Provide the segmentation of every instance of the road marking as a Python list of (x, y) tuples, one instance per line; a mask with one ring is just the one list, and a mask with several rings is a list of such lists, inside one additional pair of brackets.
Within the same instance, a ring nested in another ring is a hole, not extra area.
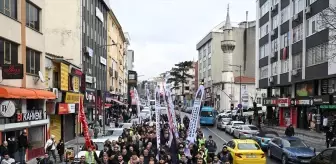
[(212, 130), (210, 128), (206, 127), (206, 129), (207, 129), (211, 132), (216, 136), (222, 140), (227, 143), (228, 141), (224, 139), (217, 134)]

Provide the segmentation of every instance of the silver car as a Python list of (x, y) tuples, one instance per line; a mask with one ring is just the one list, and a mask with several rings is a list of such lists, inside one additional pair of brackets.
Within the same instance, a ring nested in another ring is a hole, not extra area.
[(242, 125), (238, 127), (239, 128), (234, 129), (233, 134), (233, 136), (240, 139), (241, 138), (250, 138), (254, 135), (258, 133), (259, 133), (259, 129), (256, 126), (252, 125)]
[(231, 118), (220, 118), (220, 119), (217, 123), (217, 129), (219, 129), (224, 130), (226, 126), (231, 120)]

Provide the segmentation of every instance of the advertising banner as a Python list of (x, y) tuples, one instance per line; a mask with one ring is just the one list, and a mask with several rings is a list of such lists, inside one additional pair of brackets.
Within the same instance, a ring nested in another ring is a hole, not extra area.
[[(160, 135), (161, 133), (160, 120), (161, 122), (160, 117), (161, 115), (159, 107), (160, 107), (160, 95), (159, 90), (160, 89), (156, 88), (155, 93), (155, 108), (156, 124), (156, 130), (157, 146), (157, 150), (159, 150), (160, 150), (160, 146), (161, 142), (160, 137), (161, 137)], [(159, 159), (159, 151), (158, 152), (157, 159)]]

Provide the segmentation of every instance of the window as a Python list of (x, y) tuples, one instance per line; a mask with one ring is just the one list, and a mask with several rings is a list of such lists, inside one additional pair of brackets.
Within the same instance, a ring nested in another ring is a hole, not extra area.
[(40, 70), (40, 57), (41, 53), (31, 49), (27, 49), (26, 64), (26, 72), (28, 73), (37, 75)]
[(211, 52), (211, 43), (208, 43), (208, 54), (212, 53)]
[(204, 47), (203, 52), (203, 56), (205, 59), (206, 55), (206, 49)]
[(202, 59), (202, 52), (203, 51), (199, 50), (199, 60)]
[(277, 75), (277, 62), (273, 62), (275, 63), (272, 63), (272, 67), (270, 68), (272, 68), (271, 73), (272, 76)]
[(260, 52), (260, 59), (265, 57), (269, 55), (269, 47), (268, 46), (269, 44), (268, 43), (260, 47), (259, 52), (260, 50), (259, 54)]
[(211, 75), (211, 69), (209, 69), (208, 72), (208, 77), (212, 76)]
[(278, 23), (278, 15), (277, 15), (273, 17), (272, 20), (272, 29), (273, 31), (276, 27), (277, 29)]
[(272, 41), (271, 44), (272, 44), (271, 47), (271, 53), (277, 52), (278, 50), (278, 44), (277, 40), (279, 39), (276, 39)]
[(281, 48), (287, 47), (289, 42), (289, 36), (288, 38), (289, 33), (290, 32), (287, 33), (282, 35), (281, 38)]
[(268, 34), (268, 23), (264, 24), (264, 25), (260, 27), (260, 38), (261, 38)]
[(329, 160), (327, 161), (331, 162), (333, 151), (336, 151), (332, 149), (328, 149), (324, 151), (320, 154), (321, 156), (321, 158), (322, 156), (324, 160)]
[(40, 20), (40, 9), (36, 7), (36, 6), (29, 2), (26, 2), (26, 26), (27, 26), (35, 30), (39, 31), (40, 29), (40, 24), (39, 26)]
[(281, 60), (281, 73), (287, 73), (289, 71), (288, 66), (288, 59), (286, 60)]
[(325, 24), (324, 26), (321, 16), (318, 14), (312, 17), (308, 20), (307, 21), (306, 32), (307, 36), (309, 36), (315, 34), (315, 33), (320, 31), (324, 29), (325, 28)]
[(293, 43), (297, 42), (303, 39), (303, 31), (302, 27), (303, 29), (303, 24), (301, 24), (297, 26), (293, 29)]
[(208, 62), (209, 67), (211, 64), (211, 58), (207, 58), (209, 59), (207, 60)]
[(269, 6), (269, 1), (267, 1), (261, 6), (260, 11), (260, 17), (264, 16), (269, 10), (270, 9)]
[(311, 66), (313, 65), (322, 63), (327, 61), (327, 51), (328, 45), (327, 43), (314, 47), (307, 50), (307, 66)]
[(272, 5), (274, 6), (279, 3), (279, 0), (272, 0)]
[(293, 63), (292, 66), (294, 67), (292, 69), (294, 70), (303, 68), (302, 67), (302, 53), (298, 53), (300, 54), (293, 55), (293, 61), (292, 59)]
[(238, 145), (238, 149), (241, 150), (260, 150), (260, 148), (258, 144), (256, 143), (239, 143)]
[(265, 67), (260, 68), (260, 79), (268, 78), (268, 66), (263, 66)]
[(5, 64), (17, 64), (18, 62), (18, 45), (9, 41), (0, 39), (0, 65)]
[(0, 13), (2, 13), (12, 18), (17, 19), (17, 0), (0, 0)]
[(295, 0), (295, 2), (293, 2), (293, 14), (297, 14), (303, 10), (304, 8), (304, 3), (303, 5), (304, 0)]
[(257, 101), (257, 104), (261, 104), (261, 98), (259, 96), (256, 101)]
[(282, 10), (281, 13), (281, 23), (282, 23), (286, 22), (289, 18), (290, 14), (289, 6), (288, 6)]

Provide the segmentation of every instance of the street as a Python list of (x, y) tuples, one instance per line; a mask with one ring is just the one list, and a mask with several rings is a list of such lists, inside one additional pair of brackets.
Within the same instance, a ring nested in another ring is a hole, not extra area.
[[(212, 135), (213, 139), (216, 143), (218, 148), (217, 149), (219, 152), (221, 149), (222, 145), (226, 142), (227, 142), (234, 138), (233, 137), (227, 134), (223, 131), (218, 129), (217, 128), (216, 126), (210, 127), (212, 126), (202, 126), (201, 128), (203, 132), (207, 139), (209, 135)], [(267, 164), (277, 164), (282, 162), (272, 159), (271, 159), (267, 157)], [(185, 115), (190, 116), (190, 114), (182, 112), (180, 113), (182, 119)], [(177, 113), (179, 113), (178, 110)]]

